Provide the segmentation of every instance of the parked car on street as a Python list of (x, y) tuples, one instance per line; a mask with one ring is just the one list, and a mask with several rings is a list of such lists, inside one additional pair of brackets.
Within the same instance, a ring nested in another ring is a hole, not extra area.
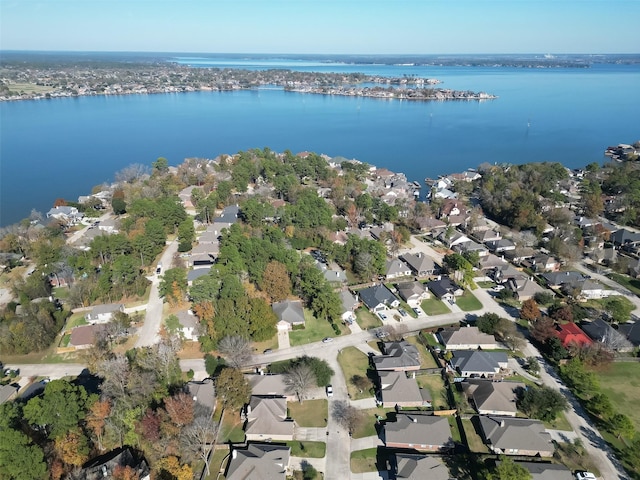
[(326, 393), (328, 397), (332, 397), (333, 395), (333, 390), (332, 385), (328, 385), (326, 388)]
[(325, 337), (322, 341), (324, 343), (329, 343), (333, 341), (333, 338), (329, 337)]

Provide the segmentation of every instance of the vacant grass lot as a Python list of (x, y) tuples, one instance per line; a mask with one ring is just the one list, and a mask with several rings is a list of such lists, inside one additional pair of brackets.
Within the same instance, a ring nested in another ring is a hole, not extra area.
[(421, 364), (420, 369), (430, 368), (437, 368), (437, 365), (433, 357), (429, 351), (422, 345), (416, 336), (406, 337), (406, 341), (412, 344), (417, 348), (420, 355)]
[(439, 315), (449, 313), (452, 311), (445, 305), (445, 303), (439, 300), (434, 298), (429, 299), (425, 300), (421, 303), (421, 307), (424, 312), (428, 315)]
[(435, 410), (444, 409), (448, 408), (448, 403), (446, 391), (442, 378), (439, 374), (416, 375), (416, 380), (420, 388), (426, 388), (430, 392), (432, 399), (432, 405)]
[[(321, 341), (324, 337), (335, 337), (336, 335), (329, 321), (316, 319), (309, 311), (305, 309), (305, 328), (301, 330), (294, 330), (289, 332), (289, 337), (291, 346), (294, 346)], [(345, 333), (343, 329), (341, 333)]]
[(85, 316), (87, 312), (79, 312), (71, 315), (66, 321), (65, 330), (68, 331), (78, 326), (86, 325), (88, 324), (86, 321)]
[(364, 330), (380, 327), (383, 325), (381, 320), (367, 309), (363, 307), (356, 309), (356, 320), (359, 326)]
[(640, 363), (630, 362), (613, 363), (605, 370), (596, 373), (601, 385), (602, 390), (610, 399), (616, 411), (623, 413), (628, 416), (634, 423), (636, 430), (640, 430), (640, 409), (631, 407), (636, 406), (640, 403)]
[(320, 442), (306, 441), (302, 442), (293, 440), (295, 441), (291, 441), (285, 442), (291, 449), (291, 456), (299, 457), (318, 458), (323, 458), (326, 453), (326, 445), (324, 442)]
[(348, 392), (352, 400), (355, 400), (372, 397), (371, 393), (368, 391), (361, 392), (352, 384), (351, 379), (354, 375), (367, 376), (367, 371), (369, 368), (369, 357), (356, 348), (354, 347), (348, 347), (341, 350), (338, 356), (338, 361), (342, 369), (347, 385)]
[(482, 308), (482, 304), (469, 290), (465, 290), (463, 296), (456, 298), (456, 303), (461, 310), (468, 312), (478, 310)]
[(296, 421), (297, 424), (302, 427), (325, 427), (327, 424), (326, 420), (328, 415), (328, 403), (326, 399), (318, 399), (316, 400), (307, 400), (301, 403), (297, 402), (288, 402), (289, 416)]

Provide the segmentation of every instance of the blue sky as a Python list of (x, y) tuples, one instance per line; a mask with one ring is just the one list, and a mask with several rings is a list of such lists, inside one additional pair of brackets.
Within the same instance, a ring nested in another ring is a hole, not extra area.
[(640, 0), (277, 0), (0, 0), (0, 50), (140, 51), (240, 53), (448, 54), (459, 53), (640, 53), (640, 40), (633, 25), (640, 16)]

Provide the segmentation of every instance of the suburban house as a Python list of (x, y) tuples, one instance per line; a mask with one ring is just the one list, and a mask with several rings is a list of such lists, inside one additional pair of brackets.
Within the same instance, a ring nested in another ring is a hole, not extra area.
[(92, 459), (83, 465), (81, 470), (73, 476), (79, 480), (102, 480), (105, 478), (114, 478), (113, 474), (117, 469), (125, 467), (130, 467), (138, 479), (143, 480), (150, 480), (150, 469), (145, 459), (141, 457), (133, 450), (129, 447), (121, 447)]
[(459, 244), (471, 242), (470, 238), (463, 234), (455, 231), (451, 235), (448, 230), (444, 230), (438, 237), (438, 241), (439, 240), (448, 247), (451, 248)]
[(16, 398), (18, 394), (19, 388), (18, 384), (8, 384), (6, 385), (0, 385), (0, 405)]
[(403, 480), (422, 480), (426, 479), (433, 480), (448, 480), (452, 477), (448, 468), (440, 457), (432, 455), (426, 455), (399, 453), (395, 453), (395, 478)]
[[(640, 245), (640, 233), (632, 232), (626, 229), (620, 229), (613, 232), (610, 236), (610, 241), (614, 243), (617, 246), (625, 247), (632, 246), (636, 246)], [(49, 216), (49, 214), (46, 215)]]
[(450, 277), (443, 277), (440, 279), (426, 283), (428, 288), (438, 299), (446, 301), (452, 304), (455, 303), (455, 297), (460, 296), (464, 294), (464, 290), (451, 281)]
[(94, 306), (90, 312), (85, 315), (86, 321), (91, 324), (102, 323), (106, 323), (110, 321), (115, 313), (120, 312), (124, 312), (124, 304), (104, 304)]
[(431, 406), (431, 397), (429, 391), (425, 389), (420, 389), (414, 377), (408, 377), (404, 371), (383, 370), (378, 372), (380, 383), (380, 390), (383, 408), (396, 407), (400, 407), (404, 408), (411, 407), (427, 407)]
[(298, 300), (295, 301), (289, 300), (275, 303), (272, 304), (272, 309), (278, 319), (277, 326), (276, 324), (278, 330), (292, 330), (293, 326), (305, 324), (304, 312), (302, 302)]
[(608, 323), (601, 319), (597, 319), (590, 322), (586, 322), (582, 324), (582, 329), (593, 341), (602, 343), (605, 346), (611, 350), (615, 351), (626, 352), (633, 350), (633, 345), (626, 339), (624, 335), (614, 328)]
[(387, 370), (400, 371), (411, 371), (420, 369), (420, 356), (416, 347), (405, 340), (397, 342), (386, 342), (382, 344), (382, 355), (377, 355), (372, 358), (377, 371)]
[(591, 345), (594, 342), (587, 336), (583, 330), (571, 321), (570, 323), (562, 324), (557, 326), (555, 336), (561, 341), (562, 345), (566, 348), (572, 345), (580, 347)]
[(411, 306), (419, 306), (423, 300), (427, 299), (429, 296), (428, 292), (423, 283), (415, 281), (413, 282), (409, 282), (401, 283), (397, 285), (397, 291), (401, 298)]
[(447, 350), (466, 350), (489, 349), (497, 349), (498, 347), (494, 336), (479, 331), (478, 327), (467, 326), (459, 329), (449, 328), (444, 328), (437, 333), (440, 342), (445, 346)]
[(209, 409), (213, 413), (216, 406), (216, 400), (214, 384), (213, 380), (211, 378), (207, 378), (201, 381), (189, 381), (186, 386), (186, 387), (194, 402)]
[(74, 328), (71, 330), (71, 334), (68, 345), (77, 349), (86, 349), (91, 347), (94, 345), (96, 332), (104, 327), (101, 325), (83, 325)]
[(102, 221), (98, 224), (98, 230), (99, 230), (108, 234), (115, 234), (119, 233), (119, 220), (111, 218), (109, 218)]
[(341, 317), (343, 321), (349, 323), (353, 322), (356, 318), (355, 311), (360, 304), (360, 303), (356, 296), (347, 290), (342, 290), (339, 295), (341, 300), (342, 306), (342, 313)]
[(496, 240), (491, 240), (484, 243), (492, 252), (496, 253), (500, 253), (512, 250), (515, 250), (516, 246), (511, 240), (507, 239), (500, 239)]
[(187, 272), (187, 282), (188, 286), (192, 286), (194, 281), (199, 278), (208, 274), (209, 274), (210, 270), (211, 270), (211, 266), (208, 266), (208, 267), (192, 269)]
[(57, 206), (52, 208), (46, 213), (46, 217), (66, 222), (74, 222), (78, 220), (83, 216), (76, 207), (66, 206)]
[(396, 308), (400, 303), (398, 299), (393, 294), (384, 284), (381, 284), (363, 289), (358, 291), (358, 295), (362, 301), (371, 311), (376, 312), (384, 311), (389, 308)]
[(347, 282), (346, 272), (340, 268), (332, 269), (327, 268), (325, 264), (318, 262), (316, 263), (322, 272), (325, 279), (330, 283), (336, 283), (341, 284)]
[(245, 433), (247, 441), (288, 441), (293, 440), (294, 426), (294, 422), (288, 418), (287, 411), (287, 399), (280, 397), (262, 397), (252, 396), (249, 403), (246, 407), (246, 416)]
[(636, 278), (636, 279), (640, 278), (640, 259), (636, 260), (634, 259), (629, 262), (628, 269), (628, 273), (632, 278)]
[(221, 213), (220, 216), (214, 219), (214, 223), (225, 223), (230, 225), (236, 223), (238, 220), (238, 215), (240, 210), (238, 205), (231, 205), (224, 208)]
[[(574, 480), (575, 478), (571, 471), (565, 466), (560, 464), (536, 462), (514, 462), (518, 465), (529, 471), (532, 480)], [(500, 465), (499, 460), (495, 464)]]
[(473, 350), (457, 350), (452, 352), (454, 355), (449, 362), (451, 368), (459, 373), (462, 377), (481, 378), (492, 378), (500, 374), (508, 374), (508, 358), (506, 353), (502, 352), (492, 352)]
[(560, 262), (554, 257), (550, 255), (541, 253), (536, 255), (526, 263), (522, 264), (532, 269), (536, 272), (552, 272), (557, 271), (560, 267)]
[(487, 230), (474, 232), (474, 236), (480, 241), (484, 243), (487, 242), (500, 240), (502, 237), (500, 233), (495, 230), (489, 229)]
[(554, 449), (550, 434), (546, 430), (544, 424), (537, 420), (518, 418), (487, 416), (482, 415), (478, 417), (484, 441), (493, 453), (499, 454), (549, 457), (553, 455)]
[(570, 295), (577, 295), (585, 299), (598, 299), (619, 294), (618, 292), (606, 288), (602, 285), (590, 279), (585, 279), (572, 283), (566, 283), (560, 288), (564, 293)]
[(284, 382), (284, 375), (280, 374), (270, 374), (266, 375), (258, 374), (249, 374), (244, 376), (248, 381), (251, 387), (253, 396), (260, 397), (283, 397), (290, 401), (295, 400), (296, 398), (295, 394), (289, 392)]
[(433, 274), (435, 270), (435, 265), (433, 259), (422, 252), (419, 252), (415, 254), (410, 253), (406, 254), (401, 257), (404, 261), (410, 268), (414, 275), (421, 277), (428, 276)]
[(473, 405), (480, 415), (495, 415), (515, 417), (517, 413), (516, 403), (518, 390), (525, 388), (525, 384), (520, 382), (513, 382), (507, 381), (495, 382), (490, 380), (476, 379), (468, 379), (461, 383), (462, 388), (470, 402)]
[(640, 321), (636, 320), (635, 322), (628, 322), (619, 324), (618, 332), (624, 336), (630, 342), (635, 346), (640, 346)]
[(446, 416), (421, 415), (411, 414), (396, 414), (396, 422), (387, 422), (384, 427), (385, 437), (385, 444), (387, 448), (402, 448), (413, 449), (423, 451), (443, 451), (450, 450), (454, 445), (451, 431), (448, 420)]
[(434, 218), (422, 217), (415, 218), (415, 222), (420, 231), (434, 235), (438, 233), (442, 230), (446, 229), (447, 225), (446, 223), (440, 220)]
[(219, 244), (211, 243), (200, 243), (191, 249), (189, 260), (190, 263), (194, 268), (200, 266), (209, 266), (213, 265), (219, 252)]
[(541, 276), (546, 280), (547, 284), (550, 288), (559, 288), (566, 284), (573, 284), (584, 279), (584, 275), (582, 273), (575, 271), (567, 271), (563, 272), (556, 272), (546, 273)]
[(226, 480), (285, 480), (289, 469), (290, 454), (291, 450), (289, 446), (284, 446), (265, 444), (249, 444), (246, 449), (233, 449), (231, 453), (231, 457), (228, 464), (225, 476)]
[(527, 277), (520, 275), (521, 276), (514, 277), (507, 280), (506, 285), (514, 294), (517, 299), (522, 302), (534, 298), (536, 294), (544, 292), (545, 290), (533, 280)]
[(463, 254), (469, 252), (473, 252), (477, 253), (479, 257), (483, 257), (488, 256), (490, 252), (485, 246), (474, 241), (470, 241), (468, 242), (460, 243), (453, 246), (453, 250), (458, 253)]
[(397, 258), (395, 258), (386, 261), (385, 268), (385, 278), (388, 280), (394, 279), (407, 276), (411, 276), (412, 272), (411, 268), (401, 260)]
[(199, 320), (197, 316), (193, 314), (191, 310), (183, 310), (179, 311), (175, 314), (178, 319), (180, 325), (178, 333), (180, 334), (180, 336), (186, 340), (195, 341), (198, 339), (200, 332), (200, 325)]

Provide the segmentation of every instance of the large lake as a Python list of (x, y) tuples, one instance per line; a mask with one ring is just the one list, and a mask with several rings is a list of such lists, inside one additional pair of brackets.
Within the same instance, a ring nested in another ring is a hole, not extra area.
[(90, 191), (92, 186), (113, 179), (115, 172), (132, 163), (150, 164), (161, 155), (175, 165), (188, 157), (215, 158), (218, 154), (268, 146), (273, 150), (310, 151), (360, 160), (406, 173), (411, 181), (467, 169), (485, 162), (559, 161), (571, 168), (605, 160), (602, 153), (608, 145), (640, 141), (640, 66), (596, 65), (588, 69), (530, 69), (495, 67), (426, 67), (328, 64), (215, 61), (183, 58), (177, 61), (190, 64), (250, 68), (280, 67), (319, 71), (353, 71), (392, 76), (413, 75), (441, 79), (442, 87), (487, 92), (500, 96), (492, 101), (409, 102), (347, 97), (330, 97), (271, 90), (74, 98), (0, 103), (0, 225), (9, 225), (27, 216), (33, 207), (45, 213), (57, 197), (73, 199)]

